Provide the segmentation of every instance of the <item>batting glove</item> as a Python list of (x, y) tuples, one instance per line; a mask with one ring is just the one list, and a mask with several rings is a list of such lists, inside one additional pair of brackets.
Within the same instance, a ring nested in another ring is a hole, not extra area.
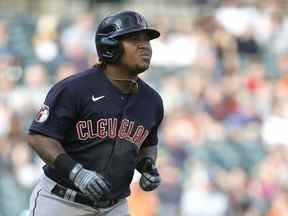
[(70, 179), (79, 190), (85, 194), (91, 199), (93, 200), (97, 200), (101, 198), (110, 191), (110, 186), (109, 182), (107, 182), (101, 174), (82, 168), (84, 167), (80, 164), (76, 164), (76, 165), (71, 171), (69, 177)]
[(140, 180), (139, 184), (141, 188), (145, 191), (151, 191), (155, 189), (160, 185), (161, 181), (161, 179), (158, 171), (156, 167), (155, 166), (154, 161), (150, 158), (143, 158), (137, 165), (137, 170), (142, 174)]

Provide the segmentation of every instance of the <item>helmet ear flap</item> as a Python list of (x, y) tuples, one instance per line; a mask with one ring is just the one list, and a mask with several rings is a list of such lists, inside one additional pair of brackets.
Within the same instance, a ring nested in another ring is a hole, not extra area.
[(100, 47), (102, 59), (101, 60), (110, 64), (117, 63), (117, 61), (119, 61), (123, 53), (123, 49), (122, 45), (117, 39), (106, 37), (102, 37), (100, 40)]

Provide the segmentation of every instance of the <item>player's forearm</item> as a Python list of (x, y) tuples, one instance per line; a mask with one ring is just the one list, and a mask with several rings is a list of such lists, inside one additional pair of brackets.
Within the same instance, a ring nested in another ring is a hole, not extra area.
[(51, 167), (54, 167), (54, 163), (55, 159), (61, 154), (66, 152), (65, 151), (61, 145), (59, 141), (56, 140), (45, 136), (33, 134), (34, 135), (28, 135), (28, 143), (36, 152), (39, 156), (45, 163)]
[(51, 167), (55, 168), (56, 172), (64, 178), (71, 180), (76, 187), (80, 189), (83, 193), (87, 194), (90, 199), (92, 200), (101, 198), (104, 194), (110, 192), (110, 183), (104, 179), (104, 177), (96, 172), (84, 169), (82, 165), (73, 160), (65, 151), (61, 145), (57, 140), (45, 136), (39, 135), (28, 135), (28, 144), (36, 151), (43, 161)]
[(141, 161), (143, 158), (147, 158), (147, 157), (152, 159), (155, 162), (157, 158), (158, 149), (157, 145), (153, 145), (155, 146), (151, 146), (143, 147), (139, 150), (138, 157), (137, 161)]
[(158, 171), (155, 164), (157, 155), (157, 146), (147, 146), (149, 147), (145, 147), (141, 148), (138, 157), (138, 161), (136, 167), (137, 171), (141, 173), (141, 177), (139, 183), (140, 187), (145, 191), (151, 191), (155, 189), (160, 185), (161, 179)]

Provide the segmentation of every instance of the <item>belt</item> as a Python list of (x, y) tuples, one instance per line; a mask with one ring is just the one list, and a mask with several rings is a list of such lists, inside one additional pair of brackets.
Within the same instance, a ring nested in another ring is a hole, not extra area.
[(80, 193), (75, 191), (68, 188), (66, 188), (58, 184), (57, 183), (51, 191), (52, 194), (67, 200), (74, 201), (74, 202), (89, 206), (96, 209), (101, 208), (108, 208), (116, 204), (119, 200), (119, 199), (100, 200), (94, 201), (90, 199), (86, 196)]

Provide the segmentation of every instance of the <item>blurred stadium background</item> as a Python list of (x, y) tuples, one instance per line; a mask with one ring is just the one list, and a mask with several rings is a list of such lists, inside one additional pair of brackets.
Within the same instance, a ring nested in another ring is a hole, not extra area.
[(154, 54), (151, 68), (142, 77), (158, 90), (164, 100), (166, 115), (160, 133), (160, 151), (158, 163), (162, 177), (162, 185), (155, 193), (145, 193), (140, 190), (137, 183), (132, 183), (132, 194), (129, 200), (130, 213), (135, 216), (288, 216), (288, 37), (288, 25), (287, 0), (144, 0), (116, 0), (112, 1), (72, 0), (0, 0), (0, 210), (0, 216), (26, 216), (30, 193), (41, 173), (41, 161), (24, 142), (29, 125), (51, 85), (69, 75), (80, 71), (94, 64), (97, 58), (94, 46), (94, 34), (97, 24), (102, 17), (123, 9), (132, 9), (144, 14), (152, 24), (162, 32), (161, 38), (152, 42)]

